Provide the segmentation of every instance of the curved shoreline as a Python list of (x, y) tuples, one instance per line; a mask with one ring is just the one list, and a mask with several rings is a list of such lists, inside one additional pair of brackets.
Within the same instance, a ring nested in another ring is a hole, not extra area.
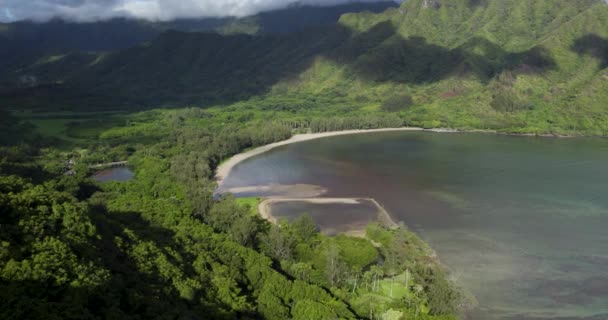
[(235, 166), (247, 159), (264, 153), (281, 146), (328, 137), (346, 135), (381, 132), (402, 131), (426, 131), (426, 129), (415, 127), (404, 127), (400, 128), (365, 129), (325, 132), (319, 133), (299, 134), (293, 135), (290, 139), (265, 145), (236, 155), (232, 157), (217, 167), (215, 176), (219, 190), (224, 180), (230, 173)]
[(215, 177), (217, 184), (217, 189), (219, 191), (225, 178), (229, 175), (233, 168), (243, 161), (255, 156), (262, 154), (278, 147), (295, 143), (335, 136), (382, 132), (403, 131), (424, 131), (442, 133), (476, 133), (493, 134), (515, 136), (552, 138), (571, 138), (571, 136), (552, 134), (535, 134), (502, 132), (494, 130), (484, 130), (480, 129), (472, 130), (464, 130), (444, 128), (439, 128), (427, 129), (419, 127), (400, 127), (397, 128), (361, 129), (323, 132), (317, 133), (297, 134), (286, 140), (281, 141), (258, 147), (248, 151), (237, 154), (219, 165), (216, 169)]

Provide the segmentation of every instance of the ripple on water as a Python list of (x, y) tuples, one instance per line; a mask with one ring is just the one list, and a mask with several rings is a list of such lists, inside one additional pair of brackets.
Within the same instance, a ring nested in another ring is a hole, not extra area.
[[(330, 138), (290, 145), (245, 161), (225, 181), (231, 187), (278, 184), (303, 184), (318, 185), (328, 190), (324, 196), (373, 198), (382, 203), (397, 221), (404, 221), (436, 250), (442, 262), (450, 268), (458, 282), (470, 290), (479, 300), (480, 308), (468, 318), (475, 320), (515, 319), (546, 320), (607, 320), (608, 316), (608, 200), (606, 193), (608, 170), (608, 139), (549, 139), (472, 134), (451, 135), (415, 132), (399, 132)], [(350, 219), (344, 218), (342, 224), (350, 224)], [(297, 207), (289, 210), (303, 211)]]

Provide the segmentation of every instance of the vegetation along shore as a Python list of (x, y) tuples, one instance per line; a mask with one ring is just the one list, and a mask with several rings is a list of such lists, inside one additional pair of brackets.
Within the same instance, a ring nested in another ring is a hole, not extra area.
[[(93, 6), (82, 1), (9, 1), (0, 14), (0, 215), (0, 319), (283, 319), (457, 320), (469, 304), (428, 246), (403, 225), (371, 223), (363, 237), (322, 235), (310, 216), (270, 223), (259, 215), (259, 199), (239, 198), (223, 191), (225, 179), (241, 162), (280, 146), (332, 136), (392, 131), (486, 132), (543, 136), (608, 136), (608, 3), (604, 0), (423, 0), (335, 5), (334, 1), (313, 7), (288, 1), (260, 7), (261, 1), (249, 1), (251, 6), (218, 7), (217, 17), (197, 16), (208, 9), (196, 0), (182, 6), (169, 5), (155, 15), (154, 1), (103, 1)], [(240, 190), (273, 190), (288, 198), (320, 198), (327, 191), (318, 186), (304, 185), (239, 186)], [(90, 177), (100, 164), (128, 166), (125, 181), (98, 182)], [(572, 309), (581, 309), (580, 300), (574, 300)]]
[[(2, 254), (3, 301), (9, 301), (2, 310), (2, 318), (36, 318), (47, 314), (46, 304), (59, 289), (65, 297), (86, 297), (104, 303), (93, 308), (85, 300), (73, 298), (62, 300), (54, 314), (65, 315), (68, 309), (97, 315), (115, 312), (125, 317), (134, 313), (151, 318), (170, 309), (177, 314), (197, 313), (208, 315), (208, 319), (231, 319), (247, 314), (268, 319), (324, 319), (372, 317), (376, 319), (385, 314), (416, 316), (421, 319), (455, 319), (463, 296), (448, 279), (444, 270), (432, 257), (431, 250), (407, 229), (371, 225), (366, 231), (366, 238), (355, 238), (344, 235), (330, 237), (320, 234), (312, 221), (306, 217), (287, 223), (271, 224), (259, 217), (258, 204), (229, 196), (214, 198), (216, 169), (221, 162), (245, 150), (288, 140), (296, 130), (287, 121), (252, 118), (244, 120), (223, 109), (184, 109), (147, 111), (130, 115), (105, 115), (116, 123), (113, 127), (86, 119), (66, 126), (74, 140), (62, 140), (35, 127), (24, 125), (6, 127), (12, 135), (22, 137), (19, 144), (1, 147), (2, 205), (9, 213), (1, 235), (6, 249)], [(135, 177), (129, 181), (97, 183), (90, 179), (95, 164), (127, 161)], [(24, 252), (11, 239), (21, 238), (30, 249)], [(381, 127), (368, 118), (359, 128)], [(42, 293), (33, 300), (27, 293), (30, 289)], [(19, 307), (25, 300), (32, 307), (25, 309)], [(138, 311), (127, 311), (126, 306), (136, 306)], [(311, 195), (323, 191), (310, 189)], [(33, 274), (34, 269), (48, 271)], [(86, 122), (87, 130), (79, 135)], [(51, 224), (57, 228), (42, 227)]]

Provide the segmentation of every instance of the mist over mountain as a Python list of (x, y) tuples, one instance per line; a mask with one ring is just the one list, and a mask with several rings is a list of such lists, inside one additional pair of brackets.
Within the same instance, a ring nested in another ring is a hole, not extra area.
[(242, 18), (231, 17), (217, 18), (181, 19), (163, 22), (151, 22), (143, 20), (116, 18), (104, 21), (83, 23), (66, 21), (58, 18), (42, 23), (23, 21), (0, 25), (0, 71), (10, 69), (14, 70), (35, 62), (45, 56), (54, 56), (72, 52), (111, 51), (128, 48), (153, 39), (166, 30), (175, 30), (189, 32), (216, 32), (224, 34), (234, 34), (241, 33), (261, 35), (266, 34), (289, 33), (309, 27), (330, 25), (336, 23), (343, 13), (367, 11), (378, 12), (396, 6), (395, 2), (385, 1), (383, 2), (359, 2), (333, 6), (322, 6), (292, 5), (286, 8), (260, 13), (256, 15)]
[(32, 1), (4, 0), (0, 8), (0, 21), (7, 22), (29, 20), (43, 22), (56, 18), (79, 22), (92, 22), (117, 18), (128, 18), (152, 21), (170, 21), (178, 19), (206, 18), (215, 17), (243, 17), (257, 14), (263, 12), (283, 9), (291, 7), (305, 6), (328, 7), (352, 3), (352, 2), (365, 3), (383, 2), (384, 0), (249, 0), (226, 0), (222, 1), (202, 0), (182, 0), (178, 1), (160, 0), (43, 0)]

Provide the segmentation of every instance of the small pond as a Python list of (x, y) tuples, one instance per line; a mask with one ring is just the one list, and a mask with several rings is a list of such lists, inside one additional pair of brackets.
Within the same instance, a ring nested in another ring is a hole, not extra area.
[(270, 207), (272, 216), (278, 219), (286, 218), (287, 220), (291, 221), (304, 214), (308, 214), (317, 225), (322, 233), (332, 236), (341, 233), (347, 233), (360, 232), (364, 231), (367, 225), (378, 220), (378, 208), (371, 200), (358, 200), (351, 202), (342, 202), (338, 201), (331, 203), (316, 203), (303, 200), (294, 200), (274, 203)]
[(134, 177), (134, 173), (130, 168), (126, 167), (117, 167), (115, 168), (105, 169), (96, 172), (92, 177), (95, 181), (100, 182), (109, 182), (111, 181), (122, 182), (130, 180)]

